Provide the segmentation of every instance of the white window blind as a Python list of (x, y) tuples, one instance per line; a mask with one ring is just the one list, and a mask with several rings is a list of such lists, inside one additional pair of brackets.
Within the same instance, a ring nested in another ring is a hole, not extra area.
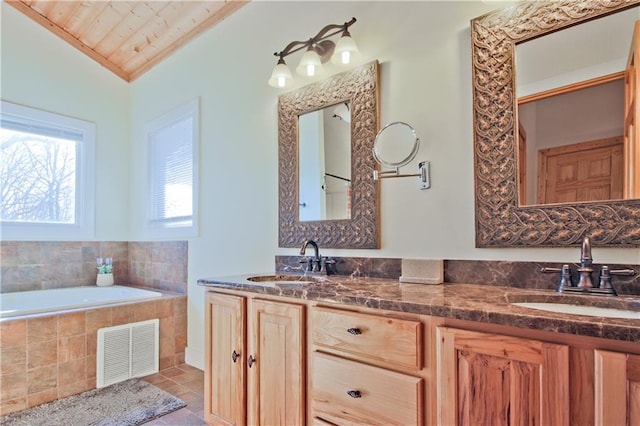
[(149, 188), (150, 195), (148, 221), (151, 233), (157, 236), (166, 236), (175, 235), (186, 236), (193, 235), (195, 230), (196, 204), (197, 149), (199, 137), (198, 101), (194, 100), (163, 115), (150, 123), (147, 133), (149, 145), (150, 177)]

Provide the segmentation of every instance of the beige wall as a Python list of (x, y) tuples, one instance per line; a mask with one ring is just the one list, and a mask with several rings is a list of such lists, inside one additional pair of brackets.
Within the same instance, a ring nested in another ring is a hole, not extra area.
[[(189, 327), (187, 361), (202, 367), (204, 309), (203, 290), (195, 284), (198, 277), (273, 270), (274, 254), (296, 254), (298, 250), (278, 248), (277, 133), (276, 103), (279, 92), (266, 84), (276, 60), (273, 54), (291, 41), (308, 39), (327, 23), (342, 23), (354, 16), (358, 19), (351, 32), (362, 52), (357, 64), (377, 59), (381, 65), (381, 124), (400, 120), (413, 124), (423, 143), (415, 161), (430, 160), (432, 165), (432, 189), (421, 192), (413, 179), (392, 179), (381, 182), (381, 250), (331, 250), (320, 247), (322, 255), (504, 260), (579, 261), (578, 249), (476, 249), (474, 239), (473, 164), (469, 20), (503, 5), (497, 2), (279, 2), (253, 1), (128, 86), (128, 117), (117, 122), (131, 131), (125, 137), (131, 145), (121, 161), (130, 161), (125, 180), (115, 179), (116, 200), (123, 201), (122, 194), (130, 193), (126, 221), (116, 212), (114, 222), (128, 224), (127, 239), (145, 240), (141, 232), (145, 198), (143, 157), (145, 152), (144, 123), (195, 97), (200, 97), (201, 112), (200, 177), (200, 236), (189, 240)], [(97, 103), (111, 97), (102, 86), (122, 91), (109, 73), (96, 71), (89, 60), (75, 59), (91, 72), (89, 79), (97, 88)], [(595, 262), (640, 263), (640, 249), (595, 249)], [(16, 30), (23, 34), (36, 31), (37, 26), (16, 17)], [(45, 75), (43, 71), (19, 83), (27, 89)], [(63, 75), (55, 77), (69, 84), (68, 96), (79, 96), (68, 81), (72, 79)], [(105, 108), (110, 113), (125, 104), (116, 98)], [(100, 220), (100, 234), (115, 226)], [(293, 67), (300, 57), (294, 55), (290, 63)], [(61, 58), (75, 54), (61, 51)], [(37, 44), (30, 44), (28, 48), (37, 51)], [(412, 172), (417, 164), (410, 164), (407, 169)], [(3, 54), (5, 41), (3, 26)]]

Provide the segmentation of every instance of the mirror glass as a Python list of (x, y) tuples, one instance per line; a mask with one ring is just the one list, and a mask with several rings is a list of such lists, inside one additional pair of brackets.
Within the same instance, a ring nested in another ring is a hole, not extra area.
[(640, 17), (640, 7), (630, 9), (517, 44), (516, 49), (516, 91), (518, 98), (518, 141), (519, 201), (521, 205), (613, 200), (634, 197), (624, 193), (624, 163), (640, 161), (640, 153), (624, 152), (624, 129), (625, 99), (624, 74), (633, 37), (635, 23)]
[(373, 155), (377, 162), (384, 167), (393, 168), (397, 168), (405, 165), (414, 159), (419, 149), (419, 140), (412, 126), (403, 122), (394, 122), (383, 127), (377, 135), (374, 144)]
[(298, 123), (299, 127), (299, 221), (350, 219), (351, 215), (351, 127), (350, 102), (343, 102), (300, 115)]
[[(517, 103), (524, 96), (530, 96), (550, 90), (549, 86), (536, 88), (526, 91), (523, 87), (539, 80), (527, 77), (529, 69), (523, 54), (516, 52), (520, 45), (525, 48), (531, 42), (550, 40), (552, 45), (556, 44), (552, 37), (559, 36), (569, 28), (587, 28), (589, 32), (595, 32), (597, 41), (585, 48), (574, 45), (557, 60), (539, 58), (529, 61), (541, 73), (552, 67), (553, 62), (563, 63), (566, 55), (567, 65), (577, 65), (599, 43), (611, 48), (614, 42), (609, 39), (609, 32), (589, 30), (587, 26), (609, 16), (621, 17), (620, 13), (638, 14), (639, 0), (616, 2), (595, 2), (587, 0), (568, 0), (559, 2), (518, 2), (510, 7), (483, 15), (471, 21), (473, 107), (475, 225), (477, 247), (562, 247), (579, 245), (584, 236), (589, 236), (595, 246), (624, 247), (640, 247), (640, 195), (626, 197), (628, 192), (639, 195), (640, 179), (637, 157), (624, 155), (624, 199), (538, 204), (520, 191), (532, 166), (519, 167), (519, 158), (523, 156), (519, 141), (520, 130)], [(640, 112), (640, 102), (629, 103), (624, 123), (624, 151), (633, 150), (640, 151), (640, 127), (636, 122)], [(629, 86), (630, 99), (636, 99), (639, 93), (640, 67), (635, 66), (625, 72), (625, 84)], [(640, 60), (639, 41), (640, 25), (636, 25), (634, 65)], [(578, 82), (598, 78), (592, 75), (579, 77)], [(542, 80), (560, 80), (552, 74), (543, 76)], [(559, 86), (578, 85), (582, 83), (561, 82)], [(572, 70), (566, 68), (559, 74), (571, 74)], [(596, 75), (606, 75), (616, 71), (608, 70)], [(574, 168), (568, 168), (567, 176), (573, 173)], [(622, 50), (628, 50), (629, 45), (626, 41)], [(547, 46), (539, 50), (548, 50), (554, 46)], [(516, 54), (519, 67), (516, 74)], [(569, 120), (562, 125), (569, 127)]]
[(339, 74), (280, 95), (278, 102), (279, 221), (279, 247), (300, 247), (305, 239), (312, 239), (322, 248), (379, 248), (379, 225), (378, 182), (371, 179), (375, 164), (372, 154), (373, 143), (378, 130), (379, 81), (377, 60)]

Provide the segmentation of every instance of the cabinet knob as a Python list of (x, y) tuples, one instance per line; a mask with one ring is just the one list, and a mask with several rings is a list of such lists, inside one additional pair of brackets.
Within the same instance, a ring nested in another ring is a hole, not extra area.
[(250, 369), (252, 366), (256, 361), (256, 359), (251, 355), (248, 357), (248, 361), (247, 362)]
[(236, 362), (239, 357), (241, 355), (234, 350), (233, 351), (231, 357), (234, 363), (236, 363)]
[(360, 391), (356, 390), (351, 390), (347, 391), (347, 394), (353, 398), (361, 398), (362, 396)]
[(356, 327), (354, 328), (349, 328), (348, 327), (347, 332), (353, 335), (361, 335), (362, 333), (361, 329)]

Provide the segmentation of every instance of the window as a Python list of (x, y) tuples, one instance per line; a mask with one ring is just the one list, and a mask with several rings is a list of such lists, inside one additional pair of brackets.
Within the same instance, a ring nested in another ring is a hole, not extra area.
[(31, 240), (62, 239), (85, 239), (94, 237), (95, 145), (95, 124), (81, 120), (2, 101), (0, 115), (0, 218), (3, 239)]
[(149, 169), (149, 198), (148, 218), (149, 232), (152, 236), (163, 237), (183, 237), (197, 235), (197, 190), (197, 158), (199, 134), (199, 113), (198, 98), (167, 113), (151, 122), (147, 129)]

